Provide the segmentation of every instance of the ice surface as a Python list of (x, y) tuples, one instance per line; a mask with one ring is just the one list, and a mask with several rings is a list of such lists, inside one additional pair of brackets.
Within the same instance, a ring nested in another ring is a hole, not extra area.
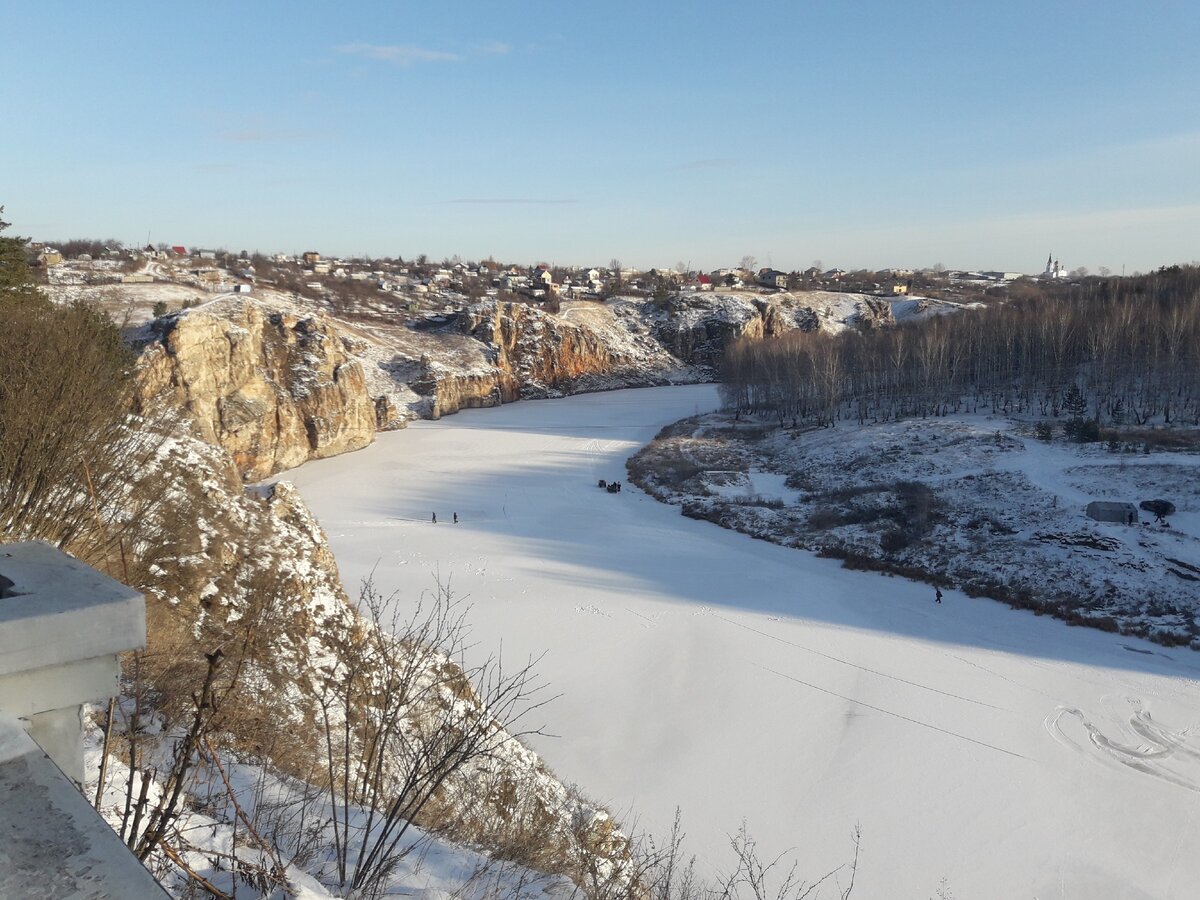
[(661, 834), (668, 831), (676, 804), (682, 808), (690, 846), (705, 865), (721, 863), (727, 835), (745, 819), (767, 856), (797, 846), (814, 878), (848, 857), (854, 823), (862, 824), (863, 846), (856, 897), (932, 897), (943, 878), (956, 897), (1180, 898), (1193, 896), (1200, 874), (1193, 810), (1200, 799), (1200, 655), (1077, 627), (948, 591), (938, 607), (929, 586), (840, 568), (837, 563), (685, 518), (627, 484), (619, 495), (597, 489), (598, 478), (625, 481), (624, 460), (664, 424), (716, 406), (715, 387), (692, 386), (595, 394), (468, 411), (438, 422), (417, 422), (354, 454), (310, 463), (288, 474), (327, 529), (349, 591), (373, 568), (378, 586), (407, 602), (432, 585), (435, 572), (471, 599), (479, 653), (503, 646), (507, 660), (546, 653), (538, 669), (562, 697), (545, 711), (549, 730), (563, 737), (535, 743), (557, 773)]

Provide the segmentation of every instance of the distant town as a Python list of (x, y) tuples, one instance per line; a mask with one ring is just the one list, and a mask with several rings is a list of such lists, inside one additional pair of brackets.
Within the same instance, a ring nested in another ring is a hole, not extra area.
[(361, 304), (411, 310), (488, 297), (513, 302), (525, 302), (556, 311), (560, 300), (604, 300), (614, 296), (663, 296), (677, 292), (735, 290), (767, 293), (818, 290), (894, 296), (913, 294), (963, 303), (1033, 293), (1039, 282), (1070, 282), (1090, 277), (1084, 267), (1069, 271), (1050, 255), (1043, 271), (1033, 277), (1021, 272), (953, 270), (940, 265), (919, 269), (849, 270), (823, 266), (819, 260), (799, 272), (759, 266), (755, 257), (744, 256), (737, 265), (703, 272), (680, 263), (671, 268), (634, 269), (613, 258), (607, 265), (575, 266), (500, 263), (492, 259), (465, 261), (456, 256), (436, 262), (423, 255), (411, 259), (327, 257), (315, 249), (296, 254), (264, 254), (161, 244), (132, 248), (115, 241), (76, 240), (54, 243), (35, 241), (29, 244), (30, 262), (49, 285), (86, 285), (174, 283), (217, 294), (250, 293), (260, 284), (345, 313)]

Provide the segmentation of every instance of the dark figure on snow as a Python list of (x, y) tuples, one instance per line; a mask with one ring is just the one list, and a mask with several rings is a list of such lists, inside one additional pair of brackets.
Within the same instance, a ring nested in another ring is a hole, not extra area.
[(437, 519), (436, 512), (432, 512), (432, 523), (435, 524), (437, 523)]
[(937, 587), (935, 597), (935, 603), (941, 604), (943, 595), (941, 590)]
[(607, 488), (607, 483), (605, 479), (599, 479), (598, 484), (598, 488)]
[(458, 517), (457, 512), (453, 512), (453, 524), (457, 524), (459, 520)]

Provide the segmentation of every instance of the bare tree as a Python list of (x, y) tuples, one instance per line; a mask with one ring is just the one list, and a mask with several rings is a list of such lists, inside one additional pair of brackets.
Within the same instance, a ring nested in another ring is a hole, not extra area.
[[(321, 701), (327, 796), (333, 833), (335, 868), (328, 880), (352, 897), (378, 897), (398, 863), (440, 830), (454, 830), (471, 810), (455, 809), (446, 792), (455, 777), (472, 767), (485, 767), (494, 757), (514, 748), (522, 737), (541, 732), (520, 724), (548, 700), (537, 699), (540, 689), (533, 679), (533, 661), (510, 671), (496, 655), (472, 665), (465, 664), (467, 608), (442, 584), (416, 604), (409, 617), (401, 620), (395, 598), (383, 598), (368, 581), (363, 586), (359, 605), (369, 620), (356, 640), (346, 641), (326, 669), (325, 689)], [(412, 827), (419, 822), (428, 826), (422, 833)]]

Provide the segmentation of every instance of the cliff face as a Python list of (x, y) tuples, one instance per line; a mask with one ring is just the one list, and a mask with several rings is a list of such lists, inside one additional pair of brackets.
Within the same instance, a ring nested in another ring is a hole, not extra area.
[(275, 312), (256, 301), (222, 301), (160, 323), (161, 331), (143, 353), (140, 368), (142, 406), (160, 402), (189, 414), (204, 439), (229, 452), (245, 480), (260, 480), (309, 460), (365, 447), (379, 428), (396, 427), (412, 416), (438, 418), (464, 409), (587, 391), (709, 380), (718, 367), (728, 344), (740, 338), (762, 339), (795, 330), (826, 330), (884, 324), (892, 318), (888, 301), (861, 295), (813, 292), (800, 294), (689, 293), (655, 301), (621, 298), (601, 304), (575, 303), (554, 315), (527, 304), (487, 301), (425, 319), (340, 320), (320, 314), (306, 315), (292, 303), (277, 302)]
[(873, 327), (894, 322), (891, 306), (886, 299), (857, 294), (814, 291), (763, 296), (719, 293), (682, 294), (671, 297), (659, 305), (661, 320), (657, 328), (657, 336), (670, 352), (686, 363), (717, 369), (727, 345), (741, 338), (759, 339), (778, 336), (791, 331), (836, 331), (849, 327)]
[(435, 419), (464, 408), (487, 407), (522, 399), (540, 398), (593, 388), (589, 379), (610, 378), (621, 380), (612, 387), (654, 383), (654, 376), (646, 371), (646, 360), (633, 354), (614, 352), (598, 332), (521, 303), (487, 303), (465, 310), (458, 318), (459, 330), (482, 344), (487, 365), (467, 371), (458, 371), (424, 356), (422, 363), (423, 376), (411, 385), (418, 393), (431, 397), (430, 415)]
[(215, 315), (194, 312), (167, 321), (165, 332), (141, 354), (139, 395), (144, 406), (162, 401), (187, 411), (204, 439), (228, 451), (245, 479), (258, 480), (311, 459), (339, 454), (369, 445), (376, 429), (376, 401), (368, 395), (362, 363), (349, 355), (337, 328), (322, 316), (304, 318), (288, 314), (267, 312), (252, 302)]
[(765, 315), (770, 307), (766, 301), (737, 295), (713, 294), (675, 295), (662, 304), (663, 318), (657, 329), (657, 335), (670, 352), (685, 362), (714, 368), (718, 365), (728, 344), (742, 337), (760, 339), (767, 334)]

